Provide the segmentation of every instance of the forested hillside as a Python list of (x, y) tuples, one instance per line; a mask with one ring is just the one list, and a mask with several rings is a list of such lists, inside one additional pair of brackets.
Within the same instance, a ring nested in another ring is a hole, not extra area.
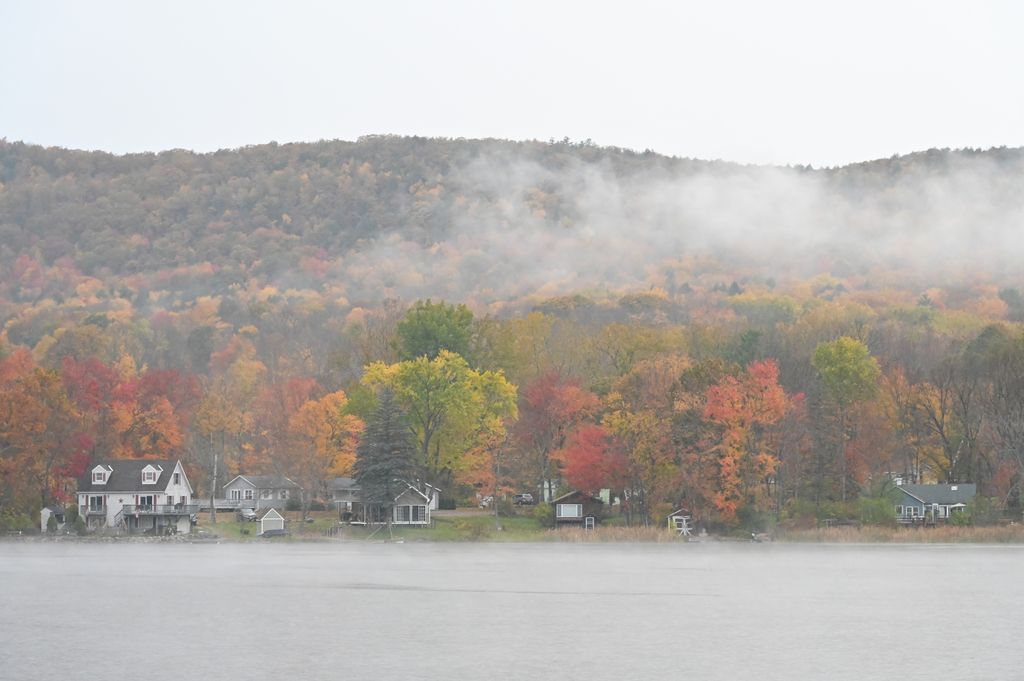
[(446, 376), (452, 412), (437, 429), (415, 423), (423, 473), (465, 497), (493, 489), (494, 455), (506, 456), (501, 483), (511, 490), (550, 487), (611, 488), (627, 500), (631, 521), (649, 521), (661, 508), (686, 503), (708, 522), (757, 524), (759, 518), (854, 514), (858, 498), (875, 496), (893, 472), (917, 480), (977, 482), (998, 509), (1017, 508), (1024, 454), (1024, 301), (1020, 263), (1024, 253), (1024, 151), (930, 151), (834, 169), (772, 168), (663, 157), (588, 144), (373, 137), (352, 142), (268, 145), (203, 154), (180, 151), (122, 156), (0, 142), (0, 513), (9, 519), (65, 495), (73, 478), (91, 458), (114, 456), (182, 457), (194, 468), (199, 486), (208, 485), (214, 455), (232, 472), (286, 472), (315, 490), (328, 475), (350, 473), (361, 424), (381, 387), (389, 387), (415, 412), (414, 376)]

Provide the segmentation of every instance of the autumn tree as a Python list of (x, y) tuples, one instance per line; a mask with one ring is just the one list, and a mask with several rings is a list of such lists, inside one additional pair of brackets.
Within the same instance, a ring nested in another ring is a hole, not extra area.
[(422, 356), (433, 361), (443, 350), (468, 358), (473, 328), (473, 314), (464, 304), (454, 305), (441, 301), (434, 303), (428, 299), (419, 301), (408, 310), (405, 316), (397, 325), (397, 339), (403, 360), (411, 360)]
[(714, 490), (709, 490), (714, 505), (724, 522), (735, 522), (738, 509), (748, 507), (755, 511), (765, 510), (768, 499), (767, 481), (775, 472), (779, 462), (769, 431), (785, 417), (789, 401), (778, 381), (778, 366), (771, 360), (752, 363), (740, 377), (727, 376), (708, 389), (704, 415), (707, 420), (719, 428), (712, 447), (717, 456), (717, 467)]
[(679, 463), (682, 449), (675, 430), (676, 414), (685, 389), (681, 379), (691, 364), (685, 356), (666, 355), (637, 363), (626, 375), (620, 378), (605, 399), (605, 411), (601, 424), (614, 438), (615, 444), (625, 452), (626, 462), (625, 487), (620, 491), (628, 523), (637, 521), (645, 525), (651, 523), (655, 505), (671, 496), (670, 490), (676, 485), (680, 470)]
[(819, 344), (814, 353), (812, 363), (821, 378), (836, 418), (836, 459), (840, 469), (841, 500), (846, 501), (847, 495), (848, 467), (846, 446), (849, 436), (848, 432), (850, 409), (856, 403), (873, 398), (877, 393), (880, 370), (877, 362), (863, 342), (844, 336), (832, 341)]
[(357, 439), (363, 428), (363, 422), (357, 417), (346, 413), (347, 398), (343, 391), (336, 391), (316, 400), (307, 401), (290, 417), (288, 427), (294, 441), (286, 472), (301, 485), (304, 491), (302, 498), (303, 520), (307, 517), (311, 500), (327, 478), (351, 474), (355, 456)]
[(519, 418), (513, 427), (513, 437), (522, 467), (526, 469), (526, 476), (538, 491), (541, 499), (553, 499), (560, 475), (553, 454), (563, 448), (576, 426), (595, 415), (600, 405), (599, 397), (582, 387), (578, 379), (553, 371), (547, 371), (525, 387), (519, 399)]
[(391, 389), (397, 402), (406, 414), (417, 445), (418, 463), (431, 483), (440, 486), (448, 484), (464, 463), (463, 455), (498, 425), (502, 417), (514, 417), (517, 412), (515, 387), (506, 381), (502, 372), (478, 371), (471, 369), (463, 357), (442, 349), (432, 361), (425, 356), (390, 365), (375, 363), (367, 367), (363, 379), (364, 384), (376, 390)]

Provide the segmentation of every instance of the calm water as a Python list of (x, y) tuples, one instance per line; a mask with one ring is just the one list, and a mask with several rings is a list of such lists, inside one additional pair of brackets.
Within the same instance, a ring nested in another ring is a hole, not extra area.
[(643, 679), (809, 679), (980, 679), (1024, 679), (1024, 548), (960, 546), (623, 545), (351, 544), (165, 545), (36, 544), (0, 543), (0, 679), (17, 679), (335, 680)]

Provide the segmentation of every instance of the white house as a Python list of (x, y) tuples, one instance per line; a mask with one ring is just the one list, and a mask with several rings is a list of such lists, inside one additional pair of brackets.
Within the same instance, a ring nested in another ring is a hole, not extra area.
[[(385, 509), (377, 504), (368, 504), (363, 501), (360, 487), (353, 478), (341, 477), (333, 480), (328, 486), (332, 502), (338, 507), (340, 520), (354, 524), (381, 523), (386, 521)], [(395, 497), (392, 518), (392, 524), (424, 526), (431, 524), (431, 511), (436, 508), (438, 489), (428, 485), (426, 493), (415, 486), (397, 479), (395, 484), (405, 488)]]
[(147, 533), (158, 534), (190, 531), (192, 517), (199, 509), (192, 501), (193, 490), (180, 461), (162, 460), (110, 460), (95, 463), (78, 482), (78, 503), (80, 516), (85, 519), (87, 528), (94, 530), (106, 527), (126, 529), (129, 533)]

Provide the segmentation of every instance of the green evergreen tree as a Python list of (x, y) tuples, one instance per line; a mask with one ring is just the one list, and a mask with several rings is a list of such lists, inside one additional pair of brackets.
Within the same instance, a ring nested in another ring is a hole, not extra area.
[(364, 502), (368, 505), (376, 504), (381, 507), (389, 527), (393, 516), (394, 500), (416, 476), (415, 456), (416, 451), (408, 423), (391, 390), (385, 389), (380, 396), (378, 406), (368, 423), (357, 451), (354, 468), (356, 481), (360, 486)]

